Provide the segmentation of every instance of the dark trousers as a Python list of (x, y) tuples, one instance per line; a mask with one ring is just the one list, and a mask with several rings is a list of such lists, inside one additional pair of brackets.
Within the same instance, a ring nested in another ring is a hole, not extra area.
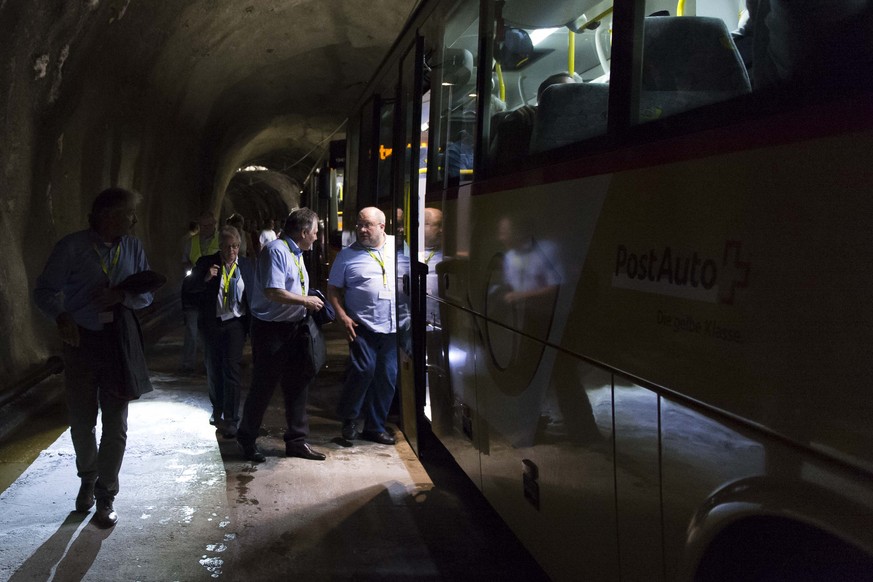
[(216, 318), (214, 322), (201, 320), (198, 325), (205, 348), (205, 357), (209, 394), (215, 419), (235, 422), (239, 421), (239, 406), (241, 386), (241, 372), (240, 367), (245, 336), (245, 328), (243, 318), (236, 318), (225, 321)]
[[(94, 332), (79, 327), (80, 345), (76, 348), (64, 343), (64, 351), (66, 396), (72, 440), (75, 452), (78, 476), (84, 481), (95, 483), (95, 496), (99, 499), (114, 499), (119, 490), (119, 474), (126, 446), (128, 409), (128, 401), (112, 394), (120, 391), (117, 385), (120, 379), (118, 373), (120, 348), (113, 331)], [(102, 425), (101, 438), (98, 446), (96, 438), (96, 428), (98, 409), (101, 413)]]
[(304, 343), (305, 337), (301, 332), (302, 324), (298, 322), (269, 322), (254, 318), (252, 324), (253, 375), (251, 388), (245, 402), (237, 439), (244, 444), (254, 443), (258, 435), (264, 416), (277, 384), (281, 385), (284, 400), (287, 429), (284, 438), (286, 443), (303, 442), (309, 431), (306, 409), (309, 386), (313, 377), (303, 374)]
[(385, 424), (395, 391), (397, 372), (397, 341), (395, 333), (386, 334), (373, 332), (360, 325), (356, 329), (356, 339), (349, 346), (349, 357), (346, 372), (346, 378), (337, 411), (338, 415), (343, 419), (356, 419), (363, 416), (365, 420), (364, 429), (370, 431), (381, 432), (385, 431)]

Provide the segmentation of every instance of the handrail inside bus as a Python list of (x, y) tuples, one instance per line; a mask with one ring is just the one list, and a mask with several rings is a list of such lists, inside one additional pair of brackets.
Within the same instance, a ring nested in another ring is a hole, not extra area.
[(499, 89), (499, 98), (505, 102), (506, 98), (506, 91), (502, 68), (498, 61), (496, 64), (496, 71), (498, 79)]

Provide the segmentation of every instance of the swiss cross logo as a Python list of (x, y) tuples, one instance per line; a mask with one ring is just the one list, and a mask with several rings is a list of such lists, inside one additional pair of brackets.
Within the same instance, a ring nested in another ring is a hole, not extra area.
[(738, 289), (746, 289), (749, 285), (751, 267), (751, 263), (746, 260), (742, 260), (742, 241), (729, 240), (725, 242), (722, 265), (725, 276), (724, 294), (720, 298), (721, 303), (729, 305), (733, 305), (736, 298)]

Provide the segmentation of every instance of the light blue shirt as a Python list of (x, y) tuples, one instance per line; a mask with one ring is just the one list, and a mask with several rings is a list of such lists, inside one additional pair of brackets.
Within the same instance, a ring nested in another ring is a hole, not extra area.
[[(33, 297), (36, 305), (45, 315), (54, 320), (63, 312), (69, 312), (79, 326), (94, 331), (103, 330), (103, 324), (100, 320), (100, 311), (92, 298), (99, 288), (116, 286), (130, 275), (150, 269), (140, 240), (131, 236), (122, 236), (119, 242), (107, 246), (96, 232), (89, 229), (67, 235), (56, 244), (41, 275), (37, 279)], [(151, 305), (153, 293), (134, 294), (125, 292), (124, 306), (135, 310)]]
[[(395, 304), (395, 287), (396, 281), (395, 258), (395, 244), (393, 236), (386, 236), (386, 240), (381, 249), (368, 249), (357, 242), (342, 250), (337, 256), (329, 274), (329, 284), (344, 290), (344, 308), (350, 317), (370, 330), (379, 333), (393, 333), (397, 331)], [(384, 276), (379, 260), (383, 263), (385, 268)]]
[(256, 284), (251, 299), (251, 311), (255, 317), (264, 321), (291, 322), (301, 321), (306, 316), (306, 308), (301, 305), (292, 305), (271, 301), (264, 294), (264, 290), (269, 288), (280, 289), (299, 295), (305, 295), (308, 288), (309, 276), (302, 255), (302, 251), (293, 240), (285, 237), (270, 242), (259, 252), (256, 273)]

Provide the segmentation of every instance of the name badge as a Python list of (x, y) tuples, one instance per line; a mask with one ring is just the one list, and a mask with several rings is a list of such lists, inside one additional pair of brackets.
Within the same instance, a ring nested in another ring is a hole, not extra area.
[(392, 300), (394, 297), (394, 293), (390, 290), (381, 290), (379, 293), (379, 299), (382, 300)]
[(114, 316), (113, 312), (109, 311), (110, 312), (102, 312), (98, 314), (98, 321), (102, 324), (112, 323), (114, 320)]

